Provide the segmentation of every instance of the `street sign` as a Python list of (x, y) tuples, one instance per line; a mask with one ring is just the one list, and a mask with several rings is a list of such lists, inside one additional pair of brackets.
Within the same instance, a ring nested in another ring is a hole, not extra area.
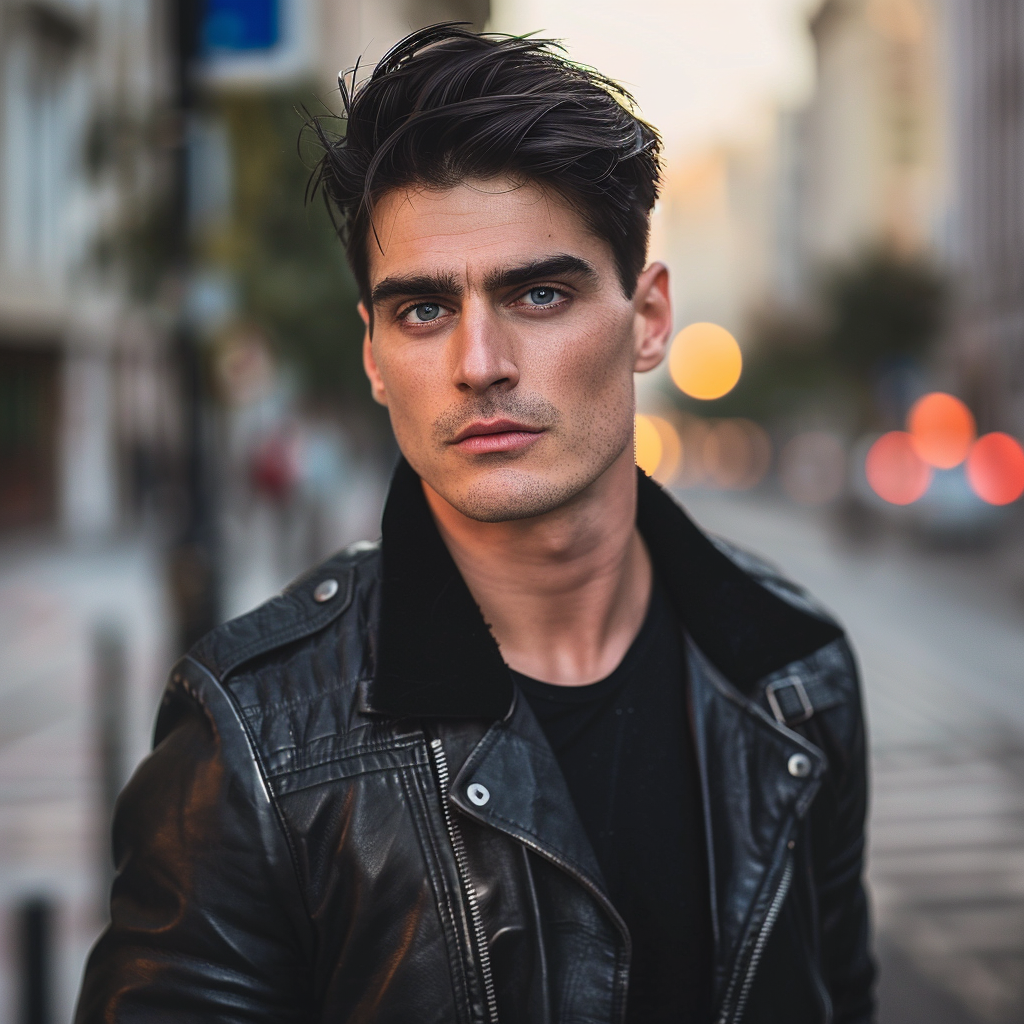
[(196, 70), (200, 81), (209, 86), (273, 87), (305, 80), (315, 71), (316, 39), (313, 27), (316, 22), (317, 0), (203, 0), (201, 44)]
[(235, 53), (268, 50), (278, 45), (280, 34), (278, 0), (206, 0), (202, 36), (204, 49), (208, 52)]

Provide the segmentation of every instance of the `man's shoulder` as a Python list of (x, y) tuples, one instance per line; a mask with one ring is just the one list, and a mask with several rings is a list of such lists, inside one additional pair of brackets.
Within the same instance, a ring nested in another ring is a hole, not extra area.
[(767, 590), (797, 609), (833, 625), (841, 632), (834, 640), (763, 678), (756, 699), (778, 719), (786, 724), (803, 719), (812, 707), (815, 714), (834, 710), (854, 710), (856, 719), (860, 714), (861, 693), (856, 661), (844, 629), (836, 616), (805, 588), (788, 577), (780, 567), (763, 556), (710, 533), (709, 538), (724, 555)]
[(246, 614), (220, 625), (195, 645), (184, 660), (199, 668), (203, 676), (228, 698), (268, 770), (283, 769), (325, 735), (344, 746), (347, 735), (367, 725), (359, 713), (361, 687), (372, 675), (375, 643), (371, 628), (379, 599), (380, 543), (363, 542), (350, 546), (302, 575), (280, 594)]
[(190, 658), (200, 663), (218, 681), (226, 683), (241, 670), (305, 640), (314, 643), (319, 634), (373, 597), (379, 578), (380, 546), (378, 542), (356, 542), (303, 574), (290, 584), (279, 594), (250, 611), (218, 626), (197, 643), (189, 653)]
[(831, 623), (841, 628), (841, 624), (833, 613), (805, 588), (787, 576), (781, 568), (762, 555), (719, 536), (708, 533), (708, 538), (721, 552), (753, 579), (781, 599), (800, 610)]

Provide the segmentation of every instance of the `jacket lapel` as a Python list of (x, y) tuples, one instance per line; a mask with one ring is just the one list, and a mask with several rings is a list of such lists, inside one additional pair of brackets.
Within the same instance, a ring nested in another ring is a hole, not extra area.
[[(596, 897), (625, 936), (625, 925), (608, 898), (600, 866), (573, 805), (572, 799), (557, 761), (528, 703), (517, 695), (510, 716), (492, 726), (469, 755), (458, 772), (449, 792), (452, 800), (464, 814), (509, 835), (574, 876)], [(479, 790), (470, 789), (482, 785), (487, 798), (482, 804)]]
[[(687, 655), (692, 715), (703, 790), (717, 968), (716, 991), (724, 984), (726, 972), (737, 958), (750, 931), (763, 917), (788, 853), (787, 845), (819, 788), (827, 764), (821, 751), (800, 735), (780, 725), (727, 681), (692, 640), (688, 640)], [(787, 766), (795, 753), (808, 757), (811, 769), (803, 776), (791, 774)]]

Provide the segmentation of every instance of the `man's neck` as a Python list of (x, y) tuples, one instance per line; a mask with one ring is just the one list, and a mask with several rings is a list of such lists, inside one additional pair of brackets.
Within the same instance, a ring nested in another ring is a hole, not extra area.
[(424, 490), (440, 533), (499, 645), (506, 663), (522, 674), (560, 685), (581, 685), (604, 678), (618, 665), (641, 627), (652, 591), (651, 561), (636, 527), (636, 471), (631, 458), (624, 455), (582, 494), (562, 508), (535, 518), (501, 523), (482, 523), (461, 514), (424, 482)]

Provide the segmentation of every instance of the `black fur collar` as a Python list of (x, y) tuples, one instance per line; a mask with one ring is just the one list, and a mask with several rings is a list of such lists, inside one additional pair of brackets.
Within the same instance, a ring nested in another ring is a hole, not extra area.
[[(383, 581), (377, 667), (367, 694), (367, 710), (397, 716), (499, 719), (510, 710), (513, 686), (497, 645), (436, 528), (418, 477), (403, 457), (395, 471), (382, 522)], [(657, 484), (640, 472), (637, 522), (659, 573), (689, 634), (713, 664), (741, 690), (749, 690), (758, 679), (816, 650), (842, 634), (837, 626), (798, 609), (768, 591), (721, 552)]]

